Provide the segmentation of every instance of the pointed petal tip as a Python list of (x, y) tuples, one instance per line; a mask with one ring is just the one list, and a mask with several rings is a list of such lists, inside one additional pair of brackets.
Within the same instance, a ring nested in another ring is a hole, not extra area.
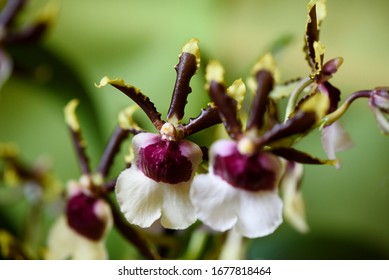
[(66, 124), (74, 131), (79, 131), (80, 129), (80, 127), (76, 113), (76, 109), (79, 103), (79, 100), (77, 99), (72, 99), (65, 107), (64, 109), (65, 119)]

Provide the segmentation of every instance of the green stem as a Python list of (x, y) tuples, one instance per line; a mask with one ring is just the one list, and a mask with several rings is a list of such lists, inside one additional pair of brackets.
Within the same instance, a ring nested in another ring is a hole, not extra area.
[(359, 91), (354, 93), (350, 95), (338, 109), (331, 113), (327, 115), (321, 120), (320, 125), (321, 127), (332, 124), (333, 123), (339, 119), (347, 110), (352, 103), (359, 98), (370, 98), (371, 94), (371, 90), (362, 90), (364, 91)]
[(314, 80), (310, 77), (306, 77), (302, 79), (298, 85), (293, 91), (290, 96), (288, 102), (286, 109), (285, 117), (284, 121), (286, 122), (287, 121), (289, 116), (293, 111), (296, 104), (299, 96), (304, 89), (313, 83), (314, 83)]

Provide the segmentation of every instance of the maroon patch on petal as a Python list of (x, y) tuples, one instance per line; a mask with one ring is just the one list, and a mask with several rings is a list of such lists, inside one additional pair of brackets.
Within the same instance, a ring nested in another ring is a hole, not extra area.
[(94, 212), (94, 207), (98, 200), (99, 199), (88, 196), (83, 193), (79, 193), (69, 199), (66, 209), (67, 220), (70, 227), (80, 234), (92, 240), (97, 241), (101, 239), (105, 231), (106, 223), (97, 217)]
[(234, 153), (227, 156), (216, 156), (214, 162), (214, 173), (235, 187), (250, 191), (271, 190), (275, 189), (276, 171), (270, 169), (275, 167), (273, 162), (268, 155), (260, 153), (252, 156), (241, 155), (237, 150)]
[(178, 142), (161, 140), (157, 142), (140, 149), (138, 154), (137, 167), (148, 177), (158, 182), (162, 182), (170, 184), (176, 184), (190, 180), (192, 175), (192, 163), (187, 157), (183, 156), (179, 148), (180, 143)]

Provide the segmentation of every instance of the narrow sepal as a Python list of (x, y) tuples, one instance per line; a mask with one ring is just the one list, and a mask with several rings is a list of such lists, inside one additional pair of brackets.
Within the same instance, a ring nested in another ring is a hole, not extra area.
[(219, 123), (221, 123), (221, 121), (218, 110), (217, 109), (213, 104), (209, 104), (205, 109), (202, 109), (200, 115), (195, 118), (191, 118), (187, 124), (181, 128), (183, 132), (183, 138), (205, 129)]
[(267, 145), (268, 144), (288, 137), (293, 135), (306, 133), (314, 126), (317, 121), (317, 116), (315, 112), (311, 111), (299, 111), (290, 119), (286, 122), (281, 124), (277, 124), (270, 130), (265, 133), (259, 140), (259, 146)]
[(113, 162), (114, 158), (118, 153), (120, 149), (121, 144), (128, 136), (131, 130), (127, 129), (122, 128), (124, 127), (118, 126), (113, 133), (110, 139), (105, 148), (104, 153), (100, 161), (97, 171), (99, 173), (104, 177), (108, 174)]
[(336, 165), (338, 161), (336, 160), (325, 160), (314, 157), (304, 152), (288, 147), (282, 147), (278, 148), (274, 148), (269, 151), (274, 154), (290, 161), (292, 161), (304, 164), (315, 164), (322, 165), (324, 164), (331, 165), (335, 166)]
[(311, 68), (313, 72), (312, 75), (315, 76), (320, 73), (323, 62), (324, 48), (319, 41), (320, 25), (326, 14), (325, 0), (311, 0), (308, 5), (308, 17), (306, 27), (305, 40), (304, 51), (306, 54), (306, 59)]
[(0, 14), (0, 25), (2, 26), (6, 26), (12, 23), (15, 18), (17, 14), (23, 7), (26, 3), (26, 0), (15, 0), (11, 1), (6, 1), (6, 4), (3, 8)]
[(177, 74), (176, 80), (173, 92), (172, 98), (167, 117), (168, 121), (176, 124), (180, 123), (184, 115), (184, 109), (187, 102), (187, 97), (191, 92), (190, 81), (192, 77), (195, 73), (198, 67), (199, 61), (199, 55), (195, 55), (199, 53), (198, 42), (197, 40), (192, 40), (185, 45), (181, 54), (179, 58), (179, 63), (175, 67)]
[(83, 174), (90, 174), (89, 160), (86, 154), (85, 147), (86, 149), (86, 143), (83, 139), (81, 134), (80, 127), (77, 116), (75, 112), (76, 108), (78, 105), (78, 100), (73, 99), (66, 105), (64, 109), (65, 117), (66, 124), (68, 125), (69, 129), (73, 142), (74, 146), (76, 150), (81, 169)]
[(164, 123), (161, 119), (161, 114), (157, 110), (154, 105), (147, 96), (142, 93), (139, 89), (133, 86), (126, 84), (123, 79), (116, 79), (112, 80), (107, 77), (101, 79), (100, 83), (96, 85), (99, 88), (105, 86), (109, 84), (118, 89), (130, 98), (137, 104), (140, 106), (140, 107), (146, 114), (152, 122), (157, 129), (159, 131)]
[(317, 69), (318, 66), (316, 65), (315, 58), (314, 42), (319, 40), (319, 30), (317, 25), (316, 10), (316, 5), (314, 5), (314, 6), (310, 8), (308, 16), (308, 18), (306, 26), (305, 41), (304, 50), (306, 54), (306, 59), (308, 63), (312, 69)]
[(237, 102), (227, 94), (224, 85), (215, 81), (211, 81), (209, 89), (209, 93), (212, 99), (216, 105), (221, 118), (228, 133), (232, 139), (238, 139), (242, 134), (242, 126), (240, 120), (237, 115)]
[(254, 128), (259, 130), (263, 127), (264, 121), (264, 117), (266, 110), (268, 102), (268, 97), (272, 89), (273, 89), (274, 81), (272, 74), (266, 70), (259, 70), (256, 74), (257, 86), (256, 93), (252, 105), (247, 124), (247, 130)]

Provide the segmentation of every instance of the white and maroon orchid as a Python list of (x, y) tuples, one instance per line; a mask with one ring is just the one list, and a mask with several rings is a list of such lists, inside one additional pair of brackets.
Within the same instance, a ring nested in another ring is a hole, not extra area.
[[(214, 230), (223, 231), (233, 229), (243, 236), (251, 238), (261, 237), (270, 234), (275, 231), (282, 222), (283, 203), (279, 195), (279, 185), (285, 170), (280, 157), (290, 161), (315, 164), (334, 164), (334, 161), (323, 161), (290, 147), (298, 137), (307, 132), (315, 126), (327, 110), (329, 105), (328, 98), (323, 94), (318, 94), (306, 99), (285, 123), (279, 123), (274, 112), (274, 103), (268, 98), (274, 83), (272, 62), (268, 55), (254, 67), (255, 89), (255, 95), (245, 128), (244, 129), (237, 112), (238, 107), (235, 99), (226, 92), (222, 76), (209, 83), (211, 98), (216, 105), (231, 140), (218, 140), (210, 147), (209, 173), (197, 175), (193, 182), (191, 190), (191, 198), (198, 214), (198, 218)], [(220, 65), (212, 64), (206, 70), (216, 75), (221, 75)], [(291, 186), (290, 180), (300, 180), (296, 176), (283, 182)]]
[(188, 124), (182, 124), (187, 97), (191, 91), (189, 84), (191, 78), (199, 68), (200, 56), (197, 39), (192, 39), (183, 47), (179, 62), (176, 66), (177, 76), (172, 98), (166, 121), (161, 120), (160, 115), (156, 110), (153, 103), (136, 88), (130, 85), (126, 85), (122, 79), (112, 80), (106, 77), (101, 80), (99, 87), (109, 84), (117, 88), (136, 102), (148, 116), (158, 131), (158, 133), (143, 132), (134, 136), (131, 146), (134, 154), (131, 167), (123, 171), (118, 177), (115, 189), (118, 203), (123, 214), (130, 223), (143, 227), (150, 227), (159, 217), (163, 227), (171, 229), (185, 229), (198, 219), (189, 197), (189, 189), (196, 171), (202, 160), (203, 154), (198, 145), (184, 138), (198, 131), (220, 122), (217, 110), (211, 105), (204, 109), (198, 117), (190, 120)]
[(108, 255), (105, 245), (105, 241), (107, 234), (112, 227), (113, 221), (111, 210), (109, 205), (104, 200), (93, 195), (89, 188), (90, 182), (87, 177), (83, 177), (79, 182), (71, 181), (68, 183), (67, 194), (68, 197), (66, 202), (65, 213), (57, 219), (50, 231), (48, 239), (48, 247), (46, 257), (48, 259), (106, 259)]

